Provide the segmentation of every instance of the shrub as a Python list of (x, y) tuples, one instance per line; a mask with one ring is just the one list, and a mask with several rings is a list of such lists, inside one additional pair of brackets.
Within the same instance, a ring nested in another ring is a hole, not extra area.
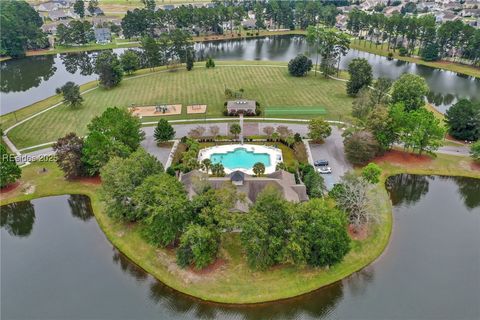
[(288, 70), (291, 76), (300, 77), (307, 75), (305, 74), (312, 69), (312, 62), (309, 58), (302, 54), (299, 54), (294, 58), (289, 61), (288, 66)]
[(185, 267), (192, 264), (196, 269), (202, 269), (214, 262), (217, 256), (220, 242), (220, 234), (211, 228), (194, 224), (190, 224), (180, 239), (180, 244), (177, 253), (177, 262), (181, 267)]
[(346, 156), (349, 161), (354, 164), (363, 164), (374, 158), (379, 150), (379, 144), (371, 133), (367, 131), (358, 131), (349, 136), (344, 139), (344, 144)]

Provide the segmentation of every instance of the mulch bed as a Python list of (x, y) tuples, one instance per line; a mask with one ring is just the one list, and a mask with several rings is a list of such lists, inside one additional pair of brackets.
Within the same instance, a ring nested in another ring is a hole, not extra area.
[(387, 152), (383, 155), (375, 158), (373, 162), (379, 163), (383, 163), (383, 162), (407, 165), (424, 164), (432, 161), (431, 157), (427, 155), (420, 155), (401, 151), (397, 150), (392, 150)]
[(100, 176), (95, 176), (93, 177), (81, 177), (71, 180), (73, 181), (77, 181), (83, 183), (89, 184), (100, 185), (101, 184), (101, 180)]
[(20, 181), (17, 181), (17, 182), (10, 184), (0, 189), (1, 194), (2, 193), (6, 193), (10, 192), (14, 190), (19, 186), (20, 186)]
[(471, 166), (470, 166), (472, 170), (476, 170), (480, 171), (480, 162), (478, 162), (472, 161)]
[(226, 260), (222, 259), (217, 259), (216, 261), (205, 268), (200, 270), (195, 269), (194, 267), (190, 267), (189, 270), (193, 273), (197, 274), (198, 275), (206, 275), (214, 272), (218, 270), (226, 264)]

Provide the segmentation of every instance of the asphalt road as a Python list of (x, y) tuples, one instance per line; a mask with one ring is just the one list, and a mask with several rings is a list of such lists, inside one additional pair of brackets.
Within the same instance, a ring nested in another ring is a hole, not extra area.
[(352, 169), (352, 165), (347, 161), (345, 157), (343, 144), (342, 131), (333, 126), (331, 136), (327, 138), (323, 144), (318, 144), (310, 143), (310, 147), (312, 155), (314, 161), (321, 160), (326, 160), (329, 162), (329, 166), (332, 170), (332, 174), (321, 174), (324, 178), (327, 189), (330, 190), (334, 184), (339, 182), (340, 178), (348, 171)]

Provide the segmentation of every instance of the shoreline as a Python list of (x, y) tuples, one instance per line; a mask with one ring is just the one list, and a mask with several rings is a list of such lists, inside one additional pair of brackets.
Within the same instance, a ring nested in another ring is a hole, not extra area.
[[(394, 54), (393, 59), (417, 64), (436, 69), (453, 72), (467, 76), (476, 78), (480, 78), (480, 67), (473, 66), (456, 62), (446, 60), (430, 61), (425, 61), (415, 56), (401, 56), (397, 52), (389, 51)], [(115, 49), (140, 47), (139, 41), (130, 41), (128, 42), (112, 43), (104, 45), (93, 44), (95, 45), (80, 46), (64, 47), (56, 49), (44, 50), (34, 50), (26, 52), (26, 57), (49, 55), (64, 53), (70, 53), (96, 51)], [(236, 40), (256, 39), (270, 36), (297, 35), (306, 35), (306, 30), (298, 30), (276, 31), (260, 31), (257, 36), (255, 29), (250, 32), (253, 35), (246, 35), (246, 31), (242, 31), (240, 36), (235, 33), (231, 34), (227, 32), (225, 35), (199, 36), (193, 36), (192, 41), (197, 43)], [(351, 49), (369, 53), (380, 56), (387, 57), (387, 53), (376, 47), (371, 47), (359, 44), (357, 39), (353, 39), (350, 46)], [(12, 57), (0, 57), (0, 62), (12, 60)]]
[[(107, 216), (103, 209), (103, 204), (96, 192), (97, 187), (78, 181), (63, 181), (67, 188), (62, 188), (49, 192), (40, 191), (32, 194), (16, 196), (8, 199), (1, 199), (0, 206), (16, 202), (69, 194), (82, 194), (89, 197), (97, 223), (108, 241), (132, 262), (166, 286), (186, 296), (203, 302), (235, 306), (273, 303), (303, 296), (314, 292), (342, 280), (363, 269), (378, 259), (387, 247), (389, 243), (393, 222), (391, 206), (389, 200), (388, 209), (381, 214), (385, 219), (382, 224), (375, 226), (371, 235), (364, 241), (375, 249), (368, 251), (368, 247), (361, 250), (360, 254), (367, 252), (370, 256), (364, 261), (360, 258), (356, 258), (352, 261), (349, 269), (331, 275), (327, 273), (338, 267), (342, 267), (343, 261), (327, 270), (311, 268), (305, 273), (304, 267), (296, 266), (293, 272), (306, 281), (304, 286), (297, 287), (293, 292), (284, 292), (281, 288), (272, 295), (272, 291), (264, 291), (260, 288), (254, 290), (257, 294), (244, 295), (239, 293), (235, 298), (229, 297), (223, 298), (208, 286), (212, 280), (207, 277), (195, 285), (201, 289), (191, 291), (192, 284), (187, 283), (177, 274), (168, 270), (165, 274), (154, 262), (145, 259), (152, 256), (144, 252), (144, 247), (148, 246), (154, 252), (167, 252), (167, 250), (153, 247), (141, 239), (143, 243), (141, 246), (135, 246), (127, 239), (118, 236), (116, 229), (120, 223), (113, 220)], [(283, 274), (282, 269), (291, 269), (290, 265), (282, 265), (262, 272), (250, 271), (250, 281), (262, 275), (268, 275), (269, 281), (275, 279), (281, 282)], [(388, 197), (384, 184), (380, 183), (375, 189)], [(236, 263), (227, 273), (235, 274), (237, 264)], [(218, 285), (223, 285), (222, 279), (214, 279)], [(228, 294), (231, 288), (227, 286), (222, 294)], [(308, 285), (316, 279), (317, 285)], [(357, 255), (353, 248), (349, 254)], [(214, 274), (223, 272), (215, 269)], [(202, 284), (206, 284), (206, 288), (202, 289)], [(270, 273), (277, 273), (272, 278)], [(159, 260), (157, 254), (154, 260)], [(32, 165), (30, 169), (38, 166)], [(135, 231), (129, 231), (135, 235)], [(262, 292), (265, 296), (259, 296)], [(52, 166), (57, 166), (53, 162)]]

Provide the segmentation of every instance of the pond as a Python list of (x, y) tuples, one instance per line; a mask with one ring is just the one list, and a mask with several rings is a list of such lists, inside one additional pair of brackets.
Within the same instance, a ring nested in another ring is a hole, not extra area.
[(448, 178), (408, 175), (399, 175), (389, 179), (387, 185), (394, 207), (394, 229), (390, 244), (384, 254), (372, 265), (344, 280), (310, 294), (278, 303), (270, 303), (251, 306), (227, 306), (201, 302), (169, 289), (144, 272), (115, 249), (107, 240), (94, 219), (88, 198), (76, 195), (45, 198), (3, 206), (1, 212), (1, 319), (84, 319), (88, 318), (119, 319), (328, 319), (348, 318), (375, 319), (393, 318), (480, 319), (480, 253), (477, 246), (480, 241), (480, 180), (465, 178)]
[[(76, 53), (32, 57), (16, 60), (0, 62), (1, 115), (13, 111), (55, 94), (55, 90), (69, 80), (81, 84), (97, 79), (92, 73), (92, 58), (96, 53)], [(386, 77), (395, 79), (404, 73), (412, 73), (420, 75), (426, 79), (431, 91), (427, 98), (432, 103), (437, 106), (440, 111), (444, 111), (461, 97), (480, 100), (480, 79), (406, 62), (394, 60), (390, 61), (384, 57), (355, 50), (350, 50), (346, 57), (342, 58), (340, 66), (344, 70), (353, 58), (361, 57), (366, 58), (372, 64), (375, 77)], [(300, 53), (308, 53), (309, 49), (303, 36), (274, 36), (263, 38), (196, 43), (197, 59), (204, 59), (209, 56), (223, 60), (257, 60), (288, 61)], [(118, 54), (125, 49), (115, 49)]]

